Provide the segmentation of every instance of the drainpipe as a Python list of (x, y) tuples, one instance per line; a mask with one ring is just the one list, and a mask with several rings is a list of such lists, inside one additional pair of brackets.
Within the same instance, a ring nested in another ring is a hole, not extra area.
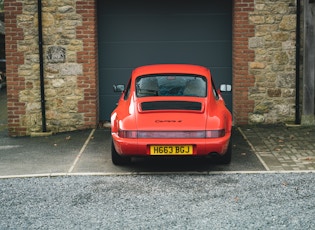
[(42, 132), (46, 132), (47, 131), (46, 126), (46, 117), (45, 98), (44, 78), (44, 74), (43, 55), (43, 42), (42, 23), (42, 4), (41, 0), (38, 0), (38, 36), (39, 54), (40, 74), (40, 84), (41, 100), (41, 104), (42, 124)]
[(296, 90), (295, 109), (295, 124), (299, 124), (301, 123), (300, 110), (300, 27), (301, 7), (301, 0), (297, 0), (297, 4), (296, 21), (296, 77), (295, 81), (296, 85)]

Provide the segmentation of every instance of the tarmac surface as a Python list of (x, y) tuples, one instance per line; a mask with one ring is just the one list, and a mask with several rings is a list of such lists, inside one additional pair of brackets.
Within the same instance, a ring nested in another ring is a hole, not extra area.
[(63, 133), (40, 137), (9, 137), (7, 132), (6, 115), (6, 103), (4, 91), (2, 89), (0, 96), (0, 178), (46, 176), (73, 175), (117, 175), (165, 173), (189, 173), (204, 174), (219, 173), (224, 171), (233, 172), (285, 171), (287, 172), (296, 171), (315, 172), (315, 127), (277, 125), (241, 126), (233, 128), (233, 153), (231, 165), (221, 165), (211, 160), (184, 158), (151, 158), (141, 159), (135, 158), (130, 165), (122, 167), (114, 166), (111, 161), (110, 152), (111, 137), (109, 129), (103, 128)]
[(315, 172), (315, 129), (311, 127), (288, 127), (280, 125), (277, 126), (253, 126), (233, 127), (233, 153), (231, 165), (222, 165), (210, 160), (186, 158), (135, 158), (130, 165), (117, 167), (112, 164), (110, 154), (110, 148), (111, 138), (109, 129), (96, 129), (57, 134), (45, 137), (8, 137), (6, 128), (0, 131), (0, 178), (46, 176), (77, 175), (130, 175), (174, 173), (186, 173), (207, 174), (225, 172), (238, 172), (285, 171), (289, 172), (296, 171)]
[(200, 158), (177, 158), (173, 157), (153, 158), (134, 158), (131, 164), (126, 166), (116, 166), (112, 164), (110, 151), (111, 141), (110, 129), (96, 129), (57, 134), (45, 137), (11, 137), (7, 136), (6, 130), (0, 131), (0, 178), (21, 177), (48, 176), (75, 175), (122, 175), (145, 174), (182, 173), (194, 173), (201, 174), (226, 171), (264, 171), (266, 170), (245, 140), (236, 127), (233, 131), (233, 155), (231, 164), (227, 165), (221, 165), (213, 161)]

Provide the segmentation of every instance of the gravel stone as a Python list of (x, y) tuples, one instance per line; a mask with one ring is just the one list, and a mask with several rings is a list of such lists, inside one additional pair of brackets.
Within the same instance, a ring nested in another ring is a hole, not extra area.
[(78, 176), (5, 179), (0, 180), (0, 229), (278, 229), (315, 229), (315, 185), (313, 173), (266, 173), (264, 174), (231, 174), (189, 175), (146, 175), (124, 176)]

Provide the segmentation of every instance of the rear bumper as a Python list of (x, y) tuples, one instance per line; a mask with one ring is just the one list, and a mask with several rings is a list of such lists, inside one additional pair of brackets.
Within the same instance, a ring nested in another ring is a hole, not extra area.
[(136, 139), (120, 138), (115, 132), (112, 135), (114, 145), (116, 150), (120, 155), (129, 156), (150, 156), (150, 145), (193, 145), (193, 156), (206, 156), (215, 153), (223, 156), (226, 152), (230, 141), (231, 133), (227, 133), (224, 137), (219, 138), (197, 139)]

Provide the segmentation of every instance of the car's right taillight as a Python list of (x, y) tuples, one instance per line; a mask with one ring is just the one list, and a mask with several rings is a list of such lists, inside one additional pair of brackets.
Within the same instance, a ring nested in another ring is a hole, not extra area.
[(217, 138), (225, 136), (225, 130), (223, 129), (219, 130), (207, 130), (206, 133), (206, 138)]

